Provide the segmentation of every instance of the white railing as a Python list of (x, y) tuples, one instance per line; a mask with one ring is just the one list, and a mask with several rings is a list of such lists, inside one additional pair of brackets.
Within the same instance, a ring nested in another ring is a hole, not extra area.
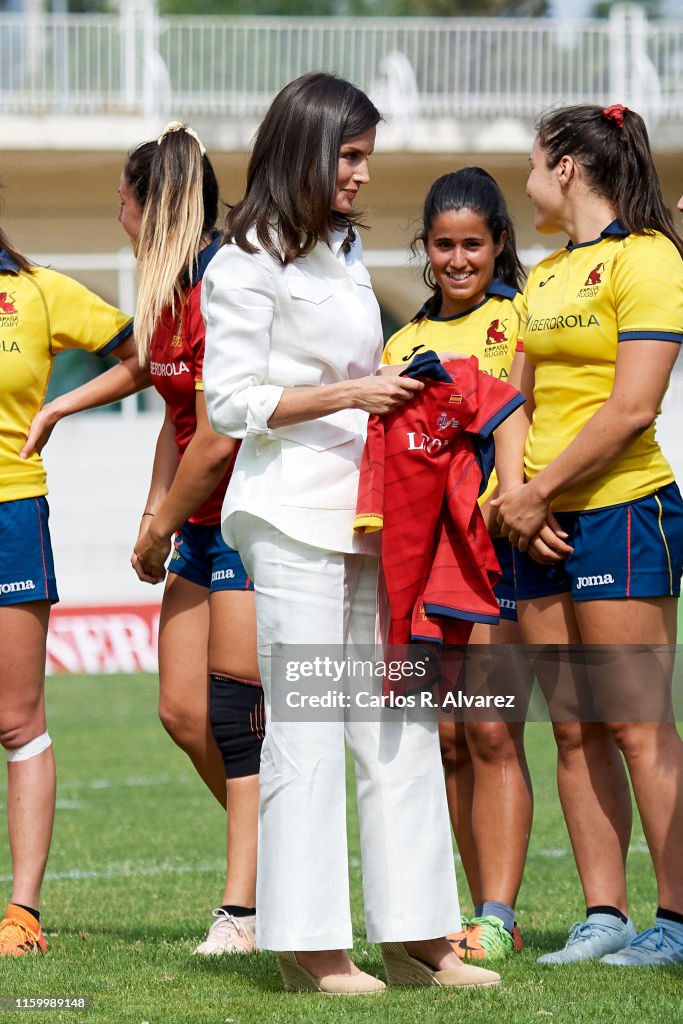
[(382, 19), (318, 18), (157, 17), (152, 13), (112, 15), (0, 14), (0, 110), (5, 113), (157, 113), (171, 109), (179, 116), (259, 117), (283, 83), (310, 69), (336, 71), (367, 90), (389, 116), (433, 118), (532, 117), (552, 103), (621, 101), (672, 121), (683, 119), (683, 21), (647, 21), (640, 7), (625, 5), (613, 8), (609, 20), (578, 20), (479, 18)]

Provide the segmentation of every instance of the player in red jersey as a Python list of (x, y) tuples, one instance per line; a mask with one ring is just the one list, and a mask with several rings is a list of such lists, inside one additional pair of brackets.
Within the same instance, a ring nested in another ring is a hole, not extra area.
[[(158, 140), (138, 146), (129, 156), (121, 177), (119, 219), (134, 245), (141, 272), (135, 322), (139, 364), (148, 368), (149, 378), (166, 402), (166, 414), (157, 444), (153, 473), (131, 564), (143, 582), (156, 583), (166, 578), (159, 630), (160, 718), (172, 738), (189, 756), (206, 785), (228, 811), (228, 872), (224, 897), (206, 941), (195, 950), (202, 954), (255, 950), (255, 889), (259, 758), (264, 725), (262, 691), (259, 681), (252, 586), (237, 553), (226, 545), (220, 534), (220, 513), (237, 443), (214, 432), (207, 421), (203, 388), (204, 327), (199, 305), (202, 274), (220, 244), (214, 229), (218, 210), (218, 186), (214, 171), (195, 133), (182, 124), (172, 123)], [(40, 445), (55, 422), (64, 415), (115, 400), (133, 389), (118, 367), (45, 407), (33, 425), (30, 443)], [(176, 535), (168, 575), (163, 568)]]
[[(415, 318), (388, 341), (382, 362), (406, 365), (416, 353), (429, 349), (477, 357), (480, 368), (500, 380), (508, 380), (517, 342), (522, 271), (515, 247), (514, 228), (498, 183), (482, 168), (469, 167), (441, 176), (431, 187), (424, 204), (422, 229), (415, 240), (428, 257), (423, 276), (432, 293)], [(465, 959), (497, 959), (522, 947), (515, 924), (514, 907), (521, 884), (532, 818), (532, 790), (523, 745), (524, 722), (491, 721), (458, 723), (445, 717), (439, 726), (451, 818), (475, 910), (474, 915), (452, 939), (456, 952)], [(502, 619), (497, 626), (476, 622), (469, 643), (476, 645), (499, 645), (520, 644), (510, 544), (501, 536), (488, 504), (497, 487), (494, 477), (480, 500), (504, 575), (495, 589)], [(521, 650), (507, 649), (494, 651), (495, 675), (490, 671), (491, 658), (487, 656), (486, 675), (474, 656), (470, 660), (466, 687), (473, 693), (484, 684), (488, 691), (518, 694), (517, 709), (526, 707), (531, 676)]]

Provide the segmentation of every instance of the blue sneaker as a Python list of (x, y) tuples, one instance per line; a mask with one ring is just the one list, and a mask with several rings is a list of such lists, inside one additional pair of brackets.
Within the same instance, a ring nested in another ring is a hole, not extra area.
[(629, 966), (669, 965), (683, 963), (683, 928), (670, 928), (664, 923), (659, 922), (652, 927), (638, 934), (622, 950), (602, 957), (600, 962), (608, 965)]
[(596, 913), (591, 915), (585, 923), (579, 922), (572, 925), (568, 939), (564, 948), (558, 951), (546, 954), (538, 958), (537, 963), (544, 965), (560, 965), (602, 958), (606, 954), (615, 953), (630, 943), (636, 936), (635, 927), (629, 918), (625, 925), (619, 918), (612, 915)]

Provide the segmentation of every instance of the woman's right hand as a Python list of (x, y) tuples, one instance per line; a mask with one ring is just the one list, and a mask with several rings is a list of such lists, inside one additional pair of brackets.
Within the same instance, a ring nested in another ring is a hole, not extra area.
[(395, 411), (424, 389), (424, 383), (416, 379), (391, 375), (375, 375), (361, 378), (349, 382), (351, 389), (351, 405), (368, 413), (382, 415)]

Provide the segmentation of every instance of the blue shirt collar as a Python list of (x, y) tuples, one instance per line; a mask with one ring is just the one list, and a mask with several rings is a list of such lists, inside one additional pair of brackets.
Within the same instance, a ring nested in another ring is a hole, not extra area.
[(517, 294), (517, 290), (501, 281), (499, 278), (495, 278), (488, 287), (486, 293), (487, 296), (497, 296), (509, 299), (513, 299)]
[(614, 219), (601, 233), (601, 237), (605, 238), (610, 236), (625, 237), (629, 236), (629, 231), (624, 227), (618, 219)]
[(14, 274), (18, 274), (20, 271), (19, 265), (9, 255), (5, 250), (0, 250), (0, 271)]
[(612, 237), (624, 238), (628, 236), (629, 232), (621, 223), (618, 219), (615, 219), (602, 230), (598, 238), (584, 243), (575, 244), (570, 240), (567, 244), (566, 248), (570, 250), (586, 246), (593, 245), (604, 239)]
[(216, 254), (221, 245), (221, 234), (215, 231), (212, 235), (212, 241), (200, 251), (196, 262), (194, 266), (191, 281), (191, 286), (194, 287), (202, 280), (205, 272), (211, 260)]
[[(496, 277), (490, 284), (487, 289), (483, 300), (474, 306), (462, 313), (449, 317), (443, 317), (436, 315), (431, 315), (426, 318), (431, 321), (444, 322), (456, 320), (467, 316), (474, 311), (482, 307), (487, 302), (490, 297), (501, 297), (512, 300), (518, 294), (517, 290), (513, 287), (507, 285)], [(424, 316), (424, 312), (431, 300), (428, 300), (419, 312), (414, 319), (419, 319)]]

